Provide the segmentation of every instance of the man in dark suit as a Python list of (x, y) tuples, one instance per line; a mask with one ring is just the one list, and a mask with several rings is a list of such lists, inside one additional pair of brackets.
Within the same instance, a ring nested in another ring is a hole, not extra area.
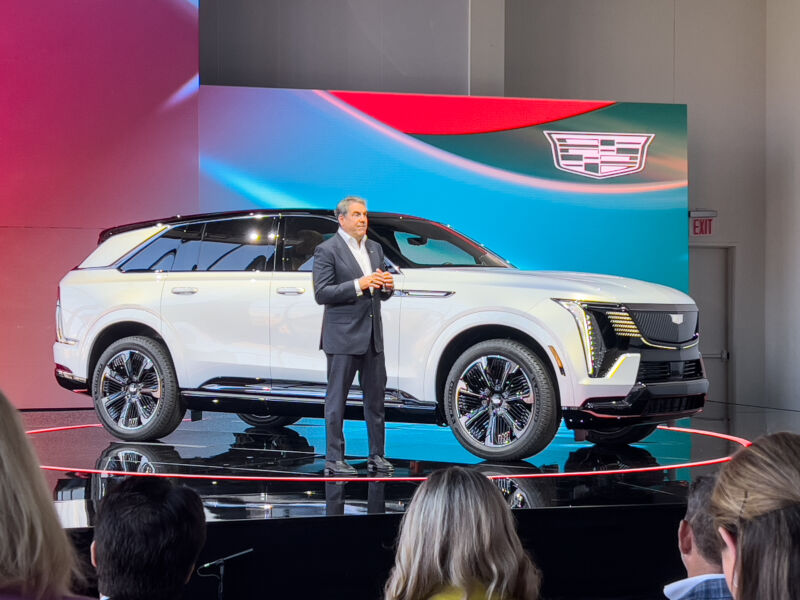
[(326, 353), (328, 382), (325, 404), (326, 434), (326, 459), (325, 474), (356, 475), (356, 470), (344, 461), (343, 422), (347, 396), (355, 374), (359, 372), (363, 395), (363, 406), (369, 441), (368, 470), (389, 473), (395, 469), (384, 457), (384, 400), (386, 379), (381, 312), (381, 302), (392, 296), (394, 284), (392, 274), (383, 271), (384, 259), (382, 246), (366, 237), (368, 223), (366, 203), (362, 198), (348, 197), (338, 203), (335, 213), (340, 223), (339, 232), (315, 248), (313, 270), (313, 282), (316, 302), (324, 306), (320, 348)]

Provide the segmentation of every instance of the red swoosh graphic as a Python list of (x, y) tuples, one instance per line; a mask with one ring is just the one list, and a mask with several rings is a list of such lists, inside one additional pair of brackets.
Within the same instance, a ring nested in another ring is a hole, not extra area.
[(614, 104), (610, 101), (563, 100), (431, 95), (340, 91), (330, 91), (329, 93), (358, 110), (405, 134), (432, 135), (445, 135), (483, 133), (527, 127), (564, 119), (596, 110)]

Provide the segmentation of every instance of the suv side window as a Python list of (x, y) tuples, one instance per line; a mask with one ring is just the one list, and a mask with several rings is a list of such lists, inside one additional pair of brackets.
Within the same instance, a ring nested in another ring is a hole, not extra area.
[(284, 217), (282, 256), (281, 262), (283, 271), (311, 271), (313, 264), (313, 256), (316, 246), (336, 234), (339, 226), (337, 221), (332, 218), (328, 218), (312, 216), (297, 216), (295, 217)]
[(124, 272), (139, 271), (195, 270), (203, 229), (203, 223), (175, 226), (148, 244), (121, 265), (120, 270)]
[(207, 223), (200, 251), (198, 270), (219, 271), (272, 271), (274, 267), (274, 258), (276, 246), (276, 238), (273, 218), (248, 217), (244, 218), (215, 221)]

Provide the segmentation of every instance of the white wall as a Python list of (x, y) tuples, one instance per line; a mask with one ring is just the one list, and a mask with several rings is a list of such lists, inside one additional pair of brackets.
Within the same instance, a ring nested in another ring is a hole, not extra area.
[[(690, 206), (718, 210), (714, 234), (704, 242), (734, 247), (731, 364), (732, 377), (731, 396), (738, 403), (769, 405), (771, 400), (764, 397), (764, 299), (765, 81), (766, 43), (764, 2), (749, 0), (602, 0), (506, 0), (505, 96), (522, 96), (683, 103), (688, 104)], [(787, 69), (793, 59), (786, 58)]]
[[(800, 3), (796, 0), (766, 0), (766, 52), (767, 58), (766, 81), (766, 175), (766, 334), (769, 341), (766, 350), (766, 395), (770, 404), (782, 408), (800, 409), (800, 326), (796, 317), (800, 302), (800, 72), (799, 56)], [(786, 428), (782, 423), (772, 423), (771, 429)]]

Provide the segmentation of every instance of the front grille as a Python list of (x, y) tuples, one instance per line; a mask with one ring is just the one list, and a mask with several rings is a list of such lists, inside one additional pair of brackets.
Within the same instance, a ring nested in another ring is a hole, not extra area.
[(671, 381), (678, 381), (698, 379), (703, 377), (701, 362), (699, 359), (685, 361), (641, 361), (636, 380), (644, 384)]
[(652, 415), (676, 413), (702, 408), (704, 403), (704, 395), (696, 395), (692, 396), (687, 396), (660, 398), (650, 398), (642, 414), (643, 416)]
[(639, 330), (646, 339), (670, 343), (681, 343), (689, 341), (693, 338), (697, 328), (697, 321), (698, 315), (697, 311), (682, 311), (672, 312), (631, 310), (630, 313)]

